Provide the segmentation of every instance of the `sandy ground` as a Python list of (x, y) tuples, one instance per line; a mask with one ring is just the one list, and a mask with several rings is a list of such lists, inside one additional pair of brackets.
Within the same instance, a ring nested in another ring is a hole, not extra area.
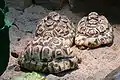
[[(79, 63), (79, 69), (73, 71), (65, 74), (66, 75), (61, 76), (57, 76), (50, 74), (45, 77), (49, 80), (103, 80), (105, 76), (120, 65), (120, 53), (119, 55), (120, 49), (120, 29), (120, 25), (113, 25), (115, 38), (114, 36), (114, 42), (112, 46), (108, 47), (104, 47), (91, 50), (79, 50), (77, 47), (73, 46), (72, 48), (74, 52), (74, 53), (78, 55), (78, 57), (82, 58), (82, 61), (80, 65)], [(9, 19), (17, 25), (18, 26), (12, 26), (10, 29), (10, 37), (11, 43), (10, 48), (11, 46), (11, 51), (17, 50), (22, 51), (25, 46), (28, 42), (30, 39), (31, 41), (34, 34), (32, 34), (35, 30), (37, 22), (44, 17), (51, 11), (41, 7), (42, 6), (32, 6), (22, 11), (18, 11), (13, 8), (10, 8), (9, 17)], [(1, 76), (0, 80), (10, 80), (11, 77), (15, 75), (18, 75), (25, 72), (18, 71), (14, 71), (14, 68), (17, 63), (17, 59), (10, 56), (9, 64), (7, 69), (3, 75)], [(76, 14), (71, 12), (67, 6), (61, 10), (57, 11), (58, 13), (66, 15), (70, 18), (69, 19), (77, 25), (78, 21), (83, 17), (84, 13), (80, 13)]]

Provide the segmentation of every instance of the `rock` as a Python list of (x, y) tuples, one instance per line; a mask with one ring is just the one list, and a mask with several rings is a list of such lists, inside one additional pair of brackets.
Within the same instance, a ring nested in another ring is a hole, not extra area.
[(15, 9), (22, 10), (28, 7), (32, 4), (32, 0), (6, 0), (6, 3), (8, 7), (14, 7)]
[(11, 55), (15, 58), (18, 58), (19, 54), (18, 56), (17, 52), (13, 51), (11, 51)]
[(120, 80), (120, 67), (118, 67), (118, 68), (114, 70), (107, 75), (104, 80)]
[(80, 1), (82, 0), (68, 0), (70, 8), (71, 11), (74, 12), (78, 12), (79, 11), (79, 7), (80, 7), (82, 2)]
[(68, 0), (70, 8), (70, 9), (74, 8), (75, 5), (74, 4), (75, 0)]
[(24, 8), (31, 6), (32, 2), (32, 0), (24, 0)]
[(66, 0), (35, 0), (35, 4), (38, 4), (48, 9), (52, 10), (61, 9), (62, 8), (64, 3)]

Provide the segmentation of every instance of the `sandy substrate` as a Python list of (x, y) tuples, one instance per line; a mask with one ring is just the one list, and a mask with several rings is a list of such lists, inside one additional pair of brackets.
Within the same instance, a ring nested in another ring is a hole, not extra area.
[[(114, 33), (115, 37), (114, 38), (114, 42), (112, 46), (108, 47), (104, 47), (91, 50), (79, 50), (77, 47), (73, 46), (72, 48), (74, 52), (74, 53), (78, 55), (78, 57), (82, 58), (82, 61), (80, 65), (79, 63), (79, 69), (73, 71), (69, 73), (67, 73), (63, 76), (57, 76), (50, 74), (45, 77), (49, 80), (103, 80), (104, 77), (109, 73), (120, 65), (120, 45), (120, 25), (113, 25), (114, 29)], [(48, 10), (47, 10), (39, 6), (32, 6), (22, 11), (18, 11), (13, 8), (10, 8), (9, 17), (17, 26), (12, 26), (10, 29), (11, 50), (12, 51), (16, 50), (18, 51), (22, 51), (25, 46), (28, 42), (30, 39), (31, 41), (34, 34), (32, 34), (35, 30), (37, 22), (44, 17), (50, 12), (52, 11)], [(11, 56), (10, 58), (8, 67), (4, 74), (1, 76), (0, 80), (10, 80), (10, 78), (14, 75), (18, 75), (24, 72), (18, 71), (20, 72), (14, 71), (14, 67), (17, 63), (17, 59)], [(63, 15), (67, 15), (70, 20), (76, 24), (77, 24), (79, 20), (83, 17), (84, 13), (82, 13), (76, 14), (71, 12), (67, 6), (57, 12)]]

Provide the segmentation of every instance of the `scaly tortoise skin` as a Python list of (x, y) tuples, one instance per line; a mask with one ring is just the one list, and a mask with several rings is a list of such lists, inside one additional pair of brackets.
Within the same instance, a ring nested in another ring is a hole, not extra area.
[(91, 12), (90, 14), (89, 12), (89, 15), (82, 18), (79, 22), (76, 29), (75, 44), (82, 49), (83, 48), (93, 48), (100, 47), (102, 45), (107, 45), (112, 43), (113, 41), (113, 31), (112, 27), (108, 21), (104, 16), (100, 15), (97, 15), (99, 14), (95, 12)]
[(72, 22), (65, 16), (61, 15), (56, 12), (50, 12), (48, 15), (39, 22), (36, 29), (35, 34), (36, 37), (43, 37), (44, 39), (48, 39), (50, 37), (59, 37), (63, 39), (64, 39), (63, 42), (64, 46), (72, 46), (73, 44), (73, 40), (75, 36), (75, 28)]
[(67, 47), (63, 46), (63, 43), (61, 39), (57, 37), (51, 37), (47, 40), (43, 40), (39, 38), (32, 41), (28, 44), (23, 54), (22, 53), (18, 59), (19, 61), (17, 62), (21, 65), (20, 66), (25, 68), (31, 71), (35, 70), (36, 71), (44, 72), (49, 73), (58, 73), (66, 70), (75, 69), (78, 67), (78, 63), (79, 59), (73, 54), (73, 52), (70, 47)]
[(49, 14), (38, 23), (35, 33), (34, 40), (29, 43), (25, 49), (22, 55), (20, 55), (19, 60), (18, 58), (20, 66), (32, 71), (34, 70), (37, 71), (51, 73), (58, 73), (66, 70), (73, 69), (77, 68), (78, 66), (78, 64), (77, 64), (79, 60), (76, 56), (74, 56), (72, 51), (70, 47), (72, 46), (73, 42), (73, 41), (75, 34), (74, 30), (75, 30), (74, 26), (70, 20), (65, 16), (61, 16), (61, 15), (55, 12), (50, 12)]

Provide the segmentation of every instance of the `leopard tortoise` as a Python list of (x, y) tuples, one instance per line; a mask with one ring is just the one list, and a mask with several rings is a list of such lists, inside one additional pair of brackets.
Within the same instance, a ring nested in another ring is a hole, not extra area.
[(34, 40), (29, 43), (25, 49), (23, 54), (20, 55), (18, 59), (18, 63), (19, 63), (21, 67), (25, 68), (31, 71), (35, 70), (36, 71), (44, 72), (49, 73), (57, 73), (67, 70), (73, 69), (77, 69), (79, 60), (73, 53), (72, 49), (69, 47), (67, 47), (63, 46), (63, 43), (61, 39), (57, 37), (51, 37), (47, 40), (43, 40), (39, 38)]
[(82, 49), (89, 48), (94, 48), (99, 47), (103, 45), (107, 45), (112, 43), (113, 41), (113, 36), (114, 38), (113, 34), (113, 30), (112, 27), (108, 21), (105, 17), (106, 16), (101, 15), (97, 15), (99, 14), (95, 12), (92, 12), (88, 14), (88, 16), (83, 17), (79, 22), (76, 29), (75, 44)]
[(36, 29), (34, 39), (28, 43), (28, 44), (21, 55), (19, 56), (18, 61), (19, 65), (24, 68), (29, 69), (27, 70), (33, 71), (33, 70), (42, 72), (51, 73), (57, 73), (62, 72), (66, 70), (74, 69), (78, 68), (78, 62), (81, 60), (74, 55), (72, 50), (71, 47), (73, 43), (73, 40), (75, 35), (74, 30), (74, 26), (71, 22), (66, 16), (62, 16), (59, 14), (55, 12), (50, 12), (46, 17), (42, 19), (43, 20), (39, 22)]
[(35, 34), (36, 37), (44, 37), (42, 38), (46, 39), (50, 37), (59, 37), (64, 40), (63, 41), (64, 46), (72, 46), (74, 37), (75, 37), (75, 29), (74, 25), (66, 16), (62, 15), (58, 14), (60, 13), (55, 12), (51, 12), (47, 15), (49, 16), (47, 16), (40, 21), (37, 26)]

